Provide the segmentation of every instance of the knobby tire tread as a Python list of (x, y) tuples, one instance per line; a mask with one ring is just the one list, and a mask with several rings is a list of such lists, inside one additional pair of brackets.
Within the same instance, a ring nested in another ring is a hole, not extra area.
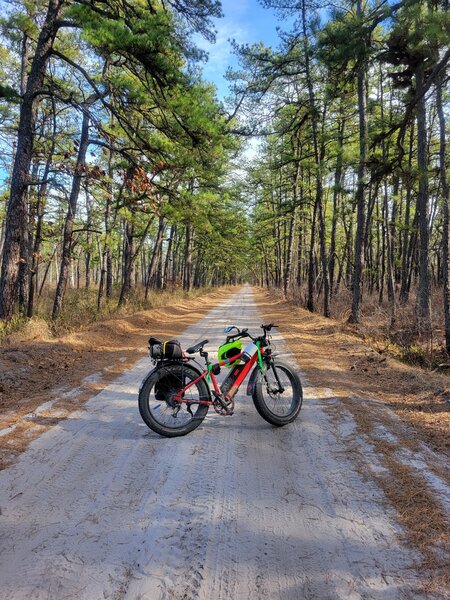
[[(185, 435), (191, 432), (199, 426), (205, 418), (209, 408), (209, 405), (197, 405), (194, 418), (183, 427), (175, 428), (165, 426), (159, 423), (153, 416), (149, 408), (149, 397), (154, 389), (156, 384), (161, 377), (161, 371), (164, 369), (163, 377), (171, 373), (177, 375), (188, 370), (195, 380), (200, 373), (186, 365), (175, 365), (165, 366), (160, 369), (156, 368), (144, 381), (139, 393), (139, 400), (138, 402), (140, 414), (147, 426), (155, 432), (165, 437), (177, 437)], [(201, 379), (196, 385), (199, 393), (199, 397), (205, 400), (210, 400), (210, 393), (207, 384)]]
[(252, 398), (256, 409), (261, 417), (274, 426), (279, 427), (289, 424), (296, 419), (301, 409), (303, 400), (303, 394), (301, 382), (299, 377), (292, 365), (275, 357), (275, 367), (279, 367), (289, 374), (289, 378), (292, 386), (295, 404), (293, 409), (287, 416), (281, 416), (272, 412), (267, 405), (264, 397), (264, 393), (266, 382), (263, 376), (259, 374), (253, 391)]

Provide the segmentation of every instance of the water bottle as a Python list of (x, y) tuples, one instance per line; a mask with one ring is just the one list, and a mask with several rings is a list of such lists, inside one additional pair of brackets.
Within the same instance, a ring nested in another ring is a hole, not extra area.
[(257, 347), (255, 343), (254, 342), (250, 342), (244, 349), (242, 359), (245, 363), (249, 361), (255, 353), (257, 351)]

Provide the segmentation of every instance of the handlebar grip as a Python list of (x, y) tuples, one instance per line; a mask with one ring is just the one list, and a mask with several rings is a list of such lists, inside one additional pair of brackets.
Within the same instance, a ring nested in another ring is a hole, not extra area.
[(266, 331), (270, 331), (273, 328), (278, 328), (277, 324), (271, 323), (266, 325), (262, 324), (261, 327), (262, 328), (266, 330)]
[(226, 337), (226, 341), (227, 343), (231, 341), (232, 340), (243, 337), (251, 337), (249, 333), (248, 332), (248, 328), (244, 328), (246, 329), (239, 330), (239, 332), (235, 334), (230, 335)]

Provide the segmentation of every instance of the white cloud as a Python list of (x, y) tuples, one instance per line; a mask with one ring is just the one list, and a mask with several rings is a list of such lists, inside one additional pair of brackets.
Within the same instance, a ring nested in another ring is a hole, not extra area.
[(216, 37), (216, 42), (212, 44), (208, 42), (203, 38), (195, 40), (200, 48), (208, 53), (208, 62), (203, 66), (203, 70), (206, 77), (216, 83), (222, 78), (228, 66), (234, 62), (231, 43), (234, 39), (237, 43), (242, 44), (248, 40), (248, 33), (239, 22), (233, 19), (226, 17), (219, 22), (216, 27), (217, 32)]
[(222, 0), (224, 18), (215, 20), (215, 25), (217, 32), (215, 44), (211, 44), (203, 38), (196, 36), (195, 40), (198, 46), (209, 54), (209, 60), (203, 67), (204, 77), (216, 85), (220, 97), (226, 96), (228, 92), (228, 86), (224, 76), (227, 67), (238, 68), (238, 59), (233, 53), (230, 40), (234, 40), (239, 44), (252, 43), (263, 39), (267, 45), (276, 45), (278, 37), (276, 33), (276, 20), (272, 11), (263, 8), (257, 0)]

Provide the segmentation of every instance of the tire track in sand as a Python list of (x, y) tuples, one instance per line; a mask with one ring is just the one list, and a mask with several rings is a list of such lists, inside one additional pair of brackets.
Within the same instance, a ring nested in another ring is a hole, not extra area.
[[(273, 428), (260, 418), (248, 397), (238, 395), (235, 416), (223, 418), (211, 412), (202, 426), (184, 438), (164, 439), (149, 431), (140, 419), (137, 408), (137, 389), (151, 364), (145, 359), (86, 404), (85, 409), (43, 434), (13, 466), (0, 473), (0, 562), (0, 599), (48, 598), (162, 600), (350, 599), (384, 600), (422, 597), (413, 566), (418, 557), (399, 542), (395, 514), (376, 485), (361, 478), (351, 460), (338, 431), (323, 409), (320, 391), (305, 385), (305, 403), (298, 421), (282, 429)], [(206, 337), (214, 351), (223, 339), (222, 326), (234, 324), (256, 331), (261, 322), (247, 286), (180, 336), (185, 346)], [(279, 351), (287, 352), (280, 336), (274, 337)]]

